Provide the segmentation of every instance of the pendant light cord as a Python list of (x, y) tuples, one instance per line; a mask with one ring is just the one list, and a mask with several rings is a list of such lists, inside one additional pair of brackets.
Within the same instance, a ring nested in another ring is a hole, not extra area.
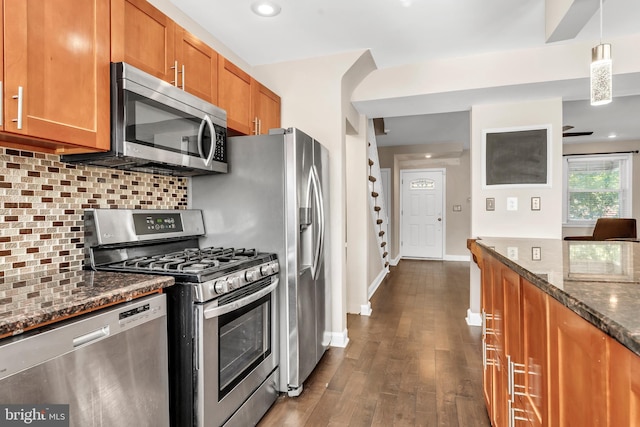
[(600, 44), (602, 44), (603, 26), (603, 0), (600, 0)]

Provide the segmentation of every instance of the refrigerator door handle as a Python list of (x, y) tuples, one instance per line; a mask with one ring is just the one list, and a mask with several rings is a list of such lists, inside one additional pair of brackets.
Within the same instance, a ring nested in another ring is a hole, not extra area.
[[(311, 272), (314, 279), (318, 279), (319, 268), (318, 268), (322, 260), (322, 254), (324, 243), (325, 221), (323, 200), (319, 177), (315, 165), (312, 165), (310, 172), (310, 181), (312, 182), (314, 198), (319, 220), (319, 230), (317, 238), (315, 242), (315, 248)], [(309, 192), (309, 198), (311, 198), (311, 194)], [(311, 200), (309, 200), (309, 205), (311, 204)]]
[[(208, 115), (205, 115), (201, 122), (198, 133), (197, 138), (197, 146), (200, 157), (203, 159), (206, 166), (210, 165), (213, 158), (216, 144), (216, 135), (213, 123)], [(208, 127), (211, 135), (212, 141), (210, 149), (208, 154), (206, 157), (203, 151), (203, 147), (204, 131), (205, 125)]]

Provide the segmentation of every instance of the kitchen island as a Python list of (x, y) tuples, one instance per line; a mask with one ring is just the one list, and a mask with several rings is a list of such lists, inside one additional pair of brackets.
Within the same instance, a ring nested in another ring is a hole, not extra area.
[(116, 304), (133, 300), (150, 294), (162, 292), (163, 288), (174, 285), (174, 279), (170, 277), (141, 274), (129, 274), (80, 270), (54, 270), (0, 278), (0, 338), (16, 335), (34, 328), (73, 317)]
[(474, 258), (481, 270), (483, 327), (484, 394), (493, 426), (536, 425), (572, 425), (597, 426), (640, 425), (640, 341), (640, 243), (620, 241), (590, 242), (547, 239), (482, 238), (468, 243)]

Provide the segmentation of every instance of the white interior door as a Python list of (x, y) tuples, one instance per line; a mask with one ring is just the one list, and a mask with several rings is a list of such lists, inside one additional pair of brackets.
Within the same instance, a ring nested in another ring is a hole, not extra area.
[(444, 170), (432, 170), (401, 171), (401, 252), (403, 257), (430, 258), (443, 259), (443, 247), (444, 213), (443, 208)]

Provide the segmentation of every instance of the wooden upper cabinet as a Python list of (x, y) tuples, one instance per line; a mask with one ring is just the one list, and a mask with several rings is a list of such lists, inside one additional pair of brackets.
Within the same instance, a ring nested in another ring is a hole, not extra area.
[(216, 51), (184, 29), (176, 26), (176, 56), (178, 64), (180, 64), (178, 86), (190, 93), (198, 97), (216, 105), (218, 104), (218, 55)]
[[(4, 124), (6, 120), (4, 104), (5, 103), (4, 94), (4, 41), (4, 24), (3, 13), (4, 7), (0, 7), (0, 97), (3, 97), (0, 100), (0, 106), (2, 107), (0, 110), (0, 131), (4, 131)], [(2, 6), (1, 2), (0, 6)]]
[(253, 120), (251, 102), (251, 85), (252, 79), (249, 74), (245, 72), (224, 57), (219, 57), (218, 68), (219, 106), (227, 111), (227, 124), (228, 128), (241, 134), (248, 135), (253, 133)]
[(279, 96), (257, 81), (253, 79), (252, 84), (252, 96), (253, 100), (252, 104), (253, 108), (254, 134), (268, 134), (269, 129), (275, 128), (279, 128), (281, 124), (281, 100)]
[(172, 20), (150, 4), (145, 0), (112, 0), (111, 5), (111, 61), (116, 62), (125, 62), (146, 72), (173, 84), (176, 78), (177, 70), (175, 66), (175, 30), (176, 24)]
[(607, 426), (608, 367), (607, 348), (607, 336), (601, 331), (551, 297), (547, 297), (549, 313), (549, 390), (552, 397), (550, 401), (550, 426)]
[(81, 151), (108, 149), (110, 141), (109, 52), (110, 29), (108, 20), (103, 18), (109, 16), (109, 0), (59, 0), (54, 2), (46, 0), (16, 0), (4, 2), (4, 33), (3, 48), (4, 64), (3, 89), (4, 131), (3, 140), (40, 148), (44, 151), (63, 152), (68, 148), (79, 147)]
[(111, 14), (112, 36), (111, 61), (116, 62), (125, 62), (139, 69), (181, 88), (194, 95), (213, 104), (217, 103), (218, 92), (217, 69), (218, 56), (217, 52), (180, 26), (145, 0), (113, 0)]

